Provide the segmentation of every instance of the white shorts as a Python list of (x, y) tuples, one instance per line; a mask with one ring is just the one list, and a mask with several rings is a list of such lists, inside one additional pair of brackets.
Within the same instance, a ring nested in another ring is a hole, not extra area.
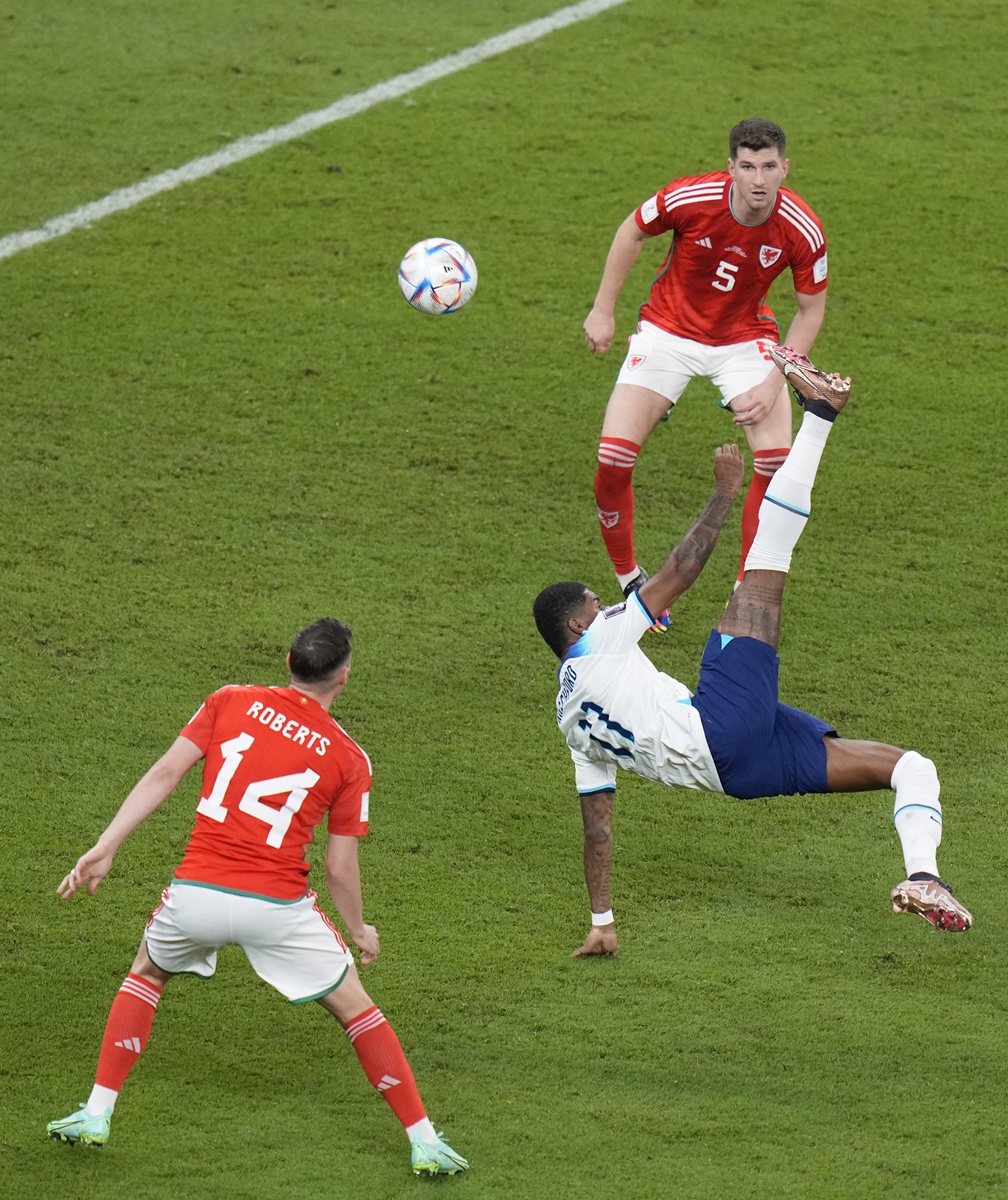
[(747, 341), (723, 346), (712, 346), (673, 335), (643, 320), (629, 340), (629, 350), (615, 382), (645, 387), (667, 398), (671, 406), (675, 404), (690, 380), (697, 376), (709, 378), (722, 394), (721, 407), (727, 407), (732, 399), (763, 381), (773, 365), (766, 347), (773, 344), (772, 339)]
[(317, 904), (317, 894), (311, 891), (299, 901), (285, 902), (224, 890), (206, 885), (173, 879), (148, 922), (145, 937), (149, 958), (158, 968), (171, 974), (191, 973), (207, 980), (215, 974), (217, 951), (232, 943), (241, 946), (256, 973), (295, 1004), (317, 999), (337, 988), (354, 960), (341, 936)]

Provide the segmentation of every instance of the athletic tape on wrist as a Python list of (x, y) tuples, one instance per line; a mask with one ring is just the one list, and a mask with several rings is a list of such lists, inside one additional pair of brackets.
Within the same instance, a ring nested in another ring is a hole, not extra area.
[(592, 912), (591, 916), (592, 926), (603, 926), (614, 923), (614, 918), (612, 909), (611, 908), (605, 912), (601, 913)]

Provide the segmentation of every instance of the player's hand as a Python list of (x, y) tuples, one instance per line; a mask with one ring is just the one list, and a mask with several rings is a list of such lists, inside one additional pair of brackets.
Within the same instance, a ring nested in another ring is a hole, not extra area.
[(730, 406), (734, 416), (734, 424), (741, 426), (754, 426), (760, 424), (770, 413), (778, 402), (779, 397), (783, 391), (786, 399), (786, 386), (782, 381), (780, 373), (775, 370), (769, 378), (732, 400)]
[(65, 901), (86, 884), (88, 895), (94, 895), (100, 882), (106, 877), (111, 868), (114, 852), (97, 845), (80, 857), (73, 869), (64, 878), (57, 889), (57, 895)]
[(730, 498), (736, 495), (742, 484), (744, 473), (744, 458), (738, 446), (733, 443), (728, 443), (716, 448), (714, 456), (714, 472), (717, 490), (722, 494)]
[(599, 955), (616, 956), (618, 949), (618, 944), (615, 923), (609, 925), (592, 927), (583, 945), (572, 953), (570, 957), (576, 957), (590, 955)]
[(610, 348), (615, 331), (615, 315), (611, 313), (598, 312), (594, 307), (583, 324), (586, 336), (586, 342), (588, 349), (592, 352), (601, 354), (607, 352)]
[(361, 932), (358, 936), (351, 935), (352, 940), (361, 952), (361, 965), (368, 965), (376, 960), (380, 951), (379, 937), (376, 928), (372, 925), (364, 924)]

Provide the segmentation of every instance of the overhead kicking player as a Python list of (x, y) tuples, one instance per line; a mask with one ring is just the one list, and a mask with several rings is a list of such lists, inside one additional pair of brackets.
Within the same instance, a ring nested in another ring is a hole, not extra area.
[(132, 966), (109, 1013), (91, 1096), (75, 1114), (49, 1123), (46, 1131), (57, 1141), (103, 1147), (119, 1091), (146, 1044), (164, 987), (175, 974), (214, 975), (218, 950), (233, 943), (242, 947), (257, 974), (295, 1004), (317, 1001), (340, 1021), (371, 1084), (380, 1091), (410, 1137), (412, 1169), (418, 1174), (455, 1174), (469, 1166), (433, 1129), (396, 1034), (361, 985), (351, 953), (308, 889), (305, 851), (318, 824), (327, 817), (328, 839), (325, 867), (331, 897), (365, 965), (380, 953), (376, 928), (364, 922), (357, 852), (358, 839), (367, 832), (371, 769), (369, 757), (327, 713), (346, 686), (351, 666), (351, 630), (331, 617), (299, 630), (286, 661), (292, 678), (288, 687), (231, 686), (211, 694), (160, 760), (138, 782), (94, 847), (82, 856), (57, 889), (64, 900), (86, 885), (91, 896), (110, 870), (117, 848), (174, 790), (193, 765), (204, 758), (202, 795), (186, 853), (151, 917)]
[[(791, 445), (792, 417), (785, 382), (770, 360), (768, 348), (780, 339), (774, 315), (765, 302), (771, 283), (787, 268), (791, 268), (798, 308), (784, 341), (807, 355), (824, 320), (827, 283), (826, 239), (818, 217), (796, 193), (782, 186), (788, 174), (785, 132), (773, 122), (752, 118), (742, 121), (730, 130), (727, 170), (675, 179), (630, 214), (616, 232), (592, 311), (584, 323), (588, 349), (605, 354), (614, 338), (616, 300), (645, 239), (670, 232), (674, 235), (666, 258), (653, 284), (606, 409), (599, 447), (595, 491), (601, 533), (625, 596), (647, 578), (636, 560), (633, 532), (634, 500), (632, 473), (638, 454), (657, 423), (670, 412), (691, 378), (704, 375), (714, 383), (754, 451), (754, 471), (743, 513), (739, 580), (755, 533), (762, 496)], [(657, 621), (655, 628), (667, 627), (667, 619)]]
[(570, 748), (584, 821), (584, 871), (591, 904), (592, 929), (575, 955), (617, 952), (617, 937), (610, 896), (611, 826), (617, 766), (664, 784), (721, 792), (744, 799), (782, 795), (894, 788), (894, 820), (902, 844), (907, 878), (890, 893), (895, 913), (917, 912), (940, 930), (964, 932), (974, 920), (939, 877), (936, 856), (943, 824), (935, 765), (921, 754), (874, 742), (843, 739), (825, 721), (779, 702), (777, 649), (782, 596), (793, 549), (808, 519), (812, 486), (832, 424), (849, 397), (850, 381), (822, 373), (789, 348), (773, 347), (772, 356), (794, 386), (806, 412), (793, 446), (760, 506), (758, 530), (746, 560), (744, 577), (703, 651), (696, 693), (656, 669), (636, 644), (659, 613), (692, 586), (709, 557), (743, 478), (743, 459), (737, 445), (725, 445), (714, 452), (716, 488), (695, 525), (670, 554), (660, 571), (618, 606), (606, 608), (584, 584), (563, 581), (541, 591), (533, 606), (538, 631), (560, 659), (557, 720)]

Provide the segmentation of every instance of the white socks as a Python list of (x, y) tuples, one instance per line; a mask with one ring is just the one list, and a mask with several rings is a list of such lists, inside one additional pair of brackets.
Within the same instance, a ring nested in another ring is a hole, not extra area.
[(411, 1144), (418, 1138), (429, 1145), (435, 1145), (439, 1140), (433, 1125), (428, 1118), (424, 1118), (405, 1128)]
[(807, 411), (787, 458), (772, 479), (760, 507), (757, 533), (745, 563), (745, 571), (756, 569), (788, 572), (793, 550), (809, 516), (811, 492), (821, 457), (832, 423)]
[(901, 757), (892, 772), (891, 785), (895, 790), (894, 821), (902, 843), (907, 876), (922, 872), (937, 876), (936, 851), (942, 836), (942, 814), (939, 800), (940, 786), (934, 762), (911, 750)]
[(115, 1105), (118, 1093), (109, 1088), (94, 1084), (86, 1106), (85, 1111), (88, 1116), (99, 1116), (112, 1113)]

